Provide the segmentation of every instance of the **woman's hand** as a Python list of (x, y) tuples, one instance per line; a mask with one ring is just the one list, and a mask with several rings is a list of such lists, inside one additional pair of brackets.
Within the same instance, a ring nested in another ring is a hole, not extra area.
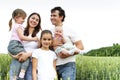
[(20, 63), (21, 62), (24, 62), (26, 60), (30, 57), (32, 53), (23, 53), (19, 58)]
[(9, 55), (15, 59), (19, 59), (20, 57), (23, 53), (24, 52), (21, 52), (16, 55), (13, 55), (9, 53)]

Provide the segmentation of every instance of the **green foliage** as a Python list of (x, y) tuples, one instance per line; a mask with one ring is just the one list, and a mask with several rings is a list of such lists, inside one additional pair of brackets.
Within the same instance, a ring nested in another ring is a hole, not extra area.
[(9, 69), (10, 67), (9, 66), (11, 61), (11, 57), (7, 54), (0, 54), (0, 80), (9, 80), (9, 75), (8, 77), (9, 73)]
[(89, 51), (85, 54), (83, 55), (90, 56), (120, 56), (120, 45), (118, 43), (114, 44), (112, 45), (114, 46), (104, 47), (97, 49), (91, 50)]

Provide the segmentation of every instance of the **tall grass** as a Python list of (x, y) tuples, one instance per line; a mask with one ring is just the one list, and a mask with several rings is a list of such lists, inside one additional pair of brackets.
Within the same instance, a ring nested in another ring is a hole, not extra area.
[[(77, 76), (76, 80), (120, 80), (120, 57), (100, 57), (84, 56), (78, 55), (76, 59), (77, 75)], [(10, 69), (9, 65), (10, 67), (11, 57), (7, 54), (0, 54), (0, 80), (9, 80), (9, 67)]]
[(77, 79), (75, 80), (120, 80), (120, 57), (98, 57), (82, 56), (77, 56)]

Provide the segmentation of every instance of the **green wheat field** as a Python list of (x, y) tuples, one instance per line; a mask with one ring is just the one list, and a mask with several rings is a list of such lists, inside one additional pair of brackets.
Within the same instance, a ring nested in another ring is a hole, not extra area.
[[(76, 80), (120, 80), (120, 57), (99, 57), (89, 56), (77, 55), (76, 58), (76, 65), (77, 69)], [(0, 80), (9, 80), (9, 69), (11, 61), (11, 57), (7, 54), (0, 54)]]

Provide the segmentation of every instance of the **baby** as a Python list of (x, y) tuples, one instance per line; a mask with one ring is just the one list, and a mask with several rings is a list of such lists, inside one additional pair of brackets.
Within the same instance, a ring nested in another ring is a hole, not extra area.
[(72, 55), (76, 53), (76, 54), (81, 52), (80, 51), (80, 50), (74, 46), (72, 42), (71, 41), (70, 37), (66, 36), (63, 36), (63, 28), (61, 27), (55, 27), (54, 36), (53, 40), (53, 44), (54, 44), (56, 40), (57, 40), (62, 43), (62, 44), (55, 46), (53, 46), (53, 47), (55, 51), (55, 53), (59, 54), (59, 53), (63, 52), (61, 53), (66, 53)]

